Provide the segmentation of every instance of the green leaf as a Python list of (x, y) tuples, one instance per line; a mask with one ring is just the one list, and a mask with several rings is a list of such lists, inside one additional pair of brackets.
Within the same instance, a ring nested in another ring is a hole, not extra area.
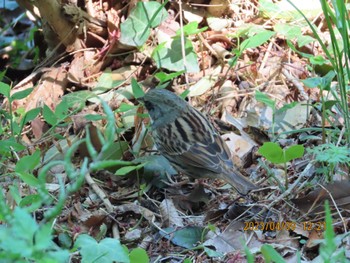
[(176, 72), (168, 74), (164, 72), (159, 72), (155, 74), (155, 77), (161, 82), (159, 83), (163, 83), (171, 80), (179, 76), (185, 72), (186, 71), (180, 71)]
[(40, 185), (40, 183), (38, 179), (32, 174), (27, 172), (17, 172), (17, 174), (21, 180), (25, 182), (27, 184), (31, 186), (36, 187)]
[(264, 143), (259, 149), (258, 152), (268, 160), (272, 163), (278, 164), (281, 163), (285, 163), (294, 159), (303, 157), (304, 151), (304, 147), (301, 145), (294, 145), (284, 150), (276, 143), (270, 142), (266, 142), (268, 143)]
[(41, 207), (42, 203), (42, 198), (40, 195), (36, 194), (31, 194), (33, 195), (28, 195), (23, 198), (19, 203), (20, 208), (21, 207), (25, 207), (27, 211), (32, 212), (33, 212), (37, 209)]
[(210, 258), (217, 257), (223, 257), (224, 255), (224, 254), (208, 248), (209, 247), (204, 247), (204, 250), (206, 253)]
[(33, 109), (32, 109), (25, 113), (25, 114), (21, 121), (21, 128), (27, 123), (33, 120), (37, 117), (41, 110), (40, 108), (35, 108)]
[(60, 246), (61, 247), (67, 248), (71, 248), (73, 243), (73, 241), (71, 237), (68, 233), (64, 232), (58, 235), (58, 243)]
[(105, 120), (106, 118), (106, 117), (99, 114), (88, 114), (84, 116), (85, 119), (89, 121), (96, 121)]
[(26, 149), (26, 147), (21, 144), (18, 143), (13, 140), (15, 139), (9, 139), (7, 140), (0, 140), (0, 154), (5, 155), (13, 150), (16, 151), (21, 151)]
[(148, 263), (150, 261), (148, 256), (145, 250), (141, 248), (134, 248), (130, 253), (130, 263)]
[(84, 91), (79, 91), (73, 92), (68, 94), (63, 97), (61, 102), (56, 106), (55, 111), (56, 116), (60, 119), (64, 119), (67, 115), (68, 114), (64, 114), (64, 118), (59, 118), (60, 114), (69, 112), (69, 108), (73, 108), (76, 112), (85, 107), (86, 101), (91, 98), (96, 97), (96, 95), (90, 91), (86, 90), (82, 90)]
[(325, 102), (324, 105), (324, 106), (326, 110), (330, 110), (332, 107), (338, 103), (338, 101), (334, 100), (329, 100)]
[(100, 159), (101, 161), (106, 160), (121, 160), (126, 150), (127, 151), (129, 147), (129, 146), (128, 142), (124, 141), (116, 141), (118, 142), (113, 142), (109, 148), (105, 149), (103, 153), (100, 155), (102, 155)]
[(34, 241), (35, 247), (34, 245), (35, 250), (44, 250), (50, 248), (52, 245), (52, 229), (50, 224), (43, 224), (45, 225), (41, 225), (37, 232), (36, 232), (34, 237)]
[(185, 67), (183, 58), (181, 50), (182, 50), (182, 43), (180, 37), (176, 37), (169, 43), (170, 47), (167, 47), (165, 43), (160, 44), (154, 50), (152, 54), (152, 58), (154, 59), (156, 63), (158, 68), (164, 68), (173, 71), (183, 71), (187, 69), (187, 72), (194, 73), (199, 72), (199, 68), (196, 54), (192, 46), (192, 42), (185, 38), (185, 48), (184, 46), (186, 61), (186, 67)]
[(10, 98), (11, 101), (18, 100), (22, 99), (26, 97), (32, 92), (34, 88), (28, 88), (28, 89), (21, 91), (18, 92), (13, 94)]
[(286, 149), (285, 150), (285, 162), (288, 162), (295, 159), (300, 158), (304, 155), (304, 152), (305, 150), (303, 145), (293, 145)]
[(279, 112), (284, 112), (295, 107), (297, 104), (298, 106), (298, 102), (294, 101), (295, 102), (292, 102), (288, 104), (285, 105), (276, 111), (276, 113)]
[(255, 96), (256, 100), (263, 103), (274, 110), (275, 108), (275, 106), (276, 102), (268, 97), (266, 94), (259, 91), (256, 91)]
[(40, 150), (36, 150), (32, 155), (28, 155), (21, 158), (17, 163), (15, 167), (15, 171), (18, 172), (32, 172), (35, 168), (40, 162), (41, 151)]
[(80, 253), (82, 257), (82, 263), (88, 263), (92, 262), (97, 263), (112, 262), (129, 263), (130, 261), (128, 253), (121, 244), (119, 240), (110, 238), (106, 238), (97, 243), (95, 239), (85, 234), (81, 234), (83, 235), (79, 235), (75, 243), (74, 247), (79, 249)]
[(120, 42), (126, 45), (139, 47), (143, 45), (147, 40), (150, 34), (152, 28), (157, 26), (167, 18), (168, 14), (164, 7), (157, 2), (153, 1), (151, 2), (138, 2), (135, 7), (131, 12), (129, 16), (125, 22), (121, 23), (120, 27), (121, 33)]
[(240, 47), (240, 50), (241, 52), (249, 48), (255, 48), (261, 45), (267, 41), (274, 35), (275, 35), (275, 32), (271, 31), (266, 31), (259, 33), (243, 41)]
[[(197, 34), (206, 31), (208, 27), (204, 27), (200, 29), (198, 27), (198, 22), (194, 21), (195, 22), (191, 22), (184, 26), (183, 29), (184, 35), (187, 36)], [(178, 29), (176, 32), (177, 37), (178, 36), (181, 36), (181, 29)]]
[(328, 59), (327, 61), (322, 55), (317, 55), (319, 56), (314, 56), (310, 57), (310, 63), (314, 65), (321, 65), (328, 64), (330, 63)]
[(127, 79), (118, 80), (114, 80), (114, 76), (115, 74), (109, 69), (107, 69), (99, 76), (98, 81), (98, 82), (92, 90), (94, 94), (100, 94), (115, 88), (123, 84), (126, 80)]
[(279, 163), (284, 163), (284, 159), (283, 152), (282, 148), (276, 143), (270, 142), (266, 142), (259, 148), (258, 152), (263, 156), (269, 161), (272, 163), (278, 164)]
[(321, 77), (312, 77), (314, 78), (310, 78), (302, 80), (301, 80), (303, 84), (310, 88), (314, 88), (320, 86), (322, 82), (322, 81)]
[(10, 96), (10, 92), (11, 88), (8, 84), (1, 82), (0, 83), (0, 94), (4, 95), (7, 98), (11, 97)]
[(261, 253), (262, 253), (266, 263), (274, 262), (275, 263), (285, 263), (285, 261), (281, 255), (270, 245), (264, 244), (261, 248)]
[(47, 123), (53, 126), (57, 124), (58, 120), (56, 116), (52, 110), (45, 104), (44, 103), (43, 112), (43, 117)]
[(278, 33), (283, 35), (287, 38), (291, 40), (292, 40), (299, 37), (301, 34), (302, 36), (301, 28), (298, 26), (296, 26), (284, 23), (283, 24), (279, 23), (281, 24), (277, 24), (274, 26), (274, 30)]
[(138, 170), (145, 166), (146, 164), (147, 163), (143, 163), (135, 166), (126, 166), (121, 168), (117, 170), (115, 174), (119, 176), (122, 176), (127, 174), (131, 172), (131, 171)]
[(25, 239), (29, 241), (29, 240), (33, 240), (34, 235), (39, 228), (38, 224), (36, 222), (30, 214), (23, 209), (18, 207), (16, 207), (13, 214), (12, 229), (12, 231), (18, 235), (22, 236)]
[[(189, 226), (184, 228), (177, 230), (176, 229), (171, 227), (163, 229), (160, 233), (163, 236), (168, 239), (174, 244), (185, 248), (190, 249), (196, 246), (197, 243), (200, 242), (203, 235), (204, 228), (196, 226)], [(165, 234), (164, 235), (164, 231), (170, 235)]]
[(130, 110), (132, 110), (136, 108), (138, 108), (138, 106), (127, 104), (122, 102), (117, 110), (114, 111), (117, 112), (126, 112)]
[(318, 77), (310, 78), (303, 80), (301, 80), (305, 85), (311, 88), (317, 87), (321, 89), (322, 90), (330, 90), (330, 85), (336, 74), (333, 70), (331, 70), (323, 77)]
[(307, 45), (315, 41), (315, 39), (310, 36), (306, 35), (307, 36), (301, 35), (299, 37), (298, 35), (297, 42), (299, 47), (302, 47)]
[(131, 80), (131, 84), (134, 97), (137, 99), (143, 97), (145, 95), (141, 87), (137, 81), (133, 78)]

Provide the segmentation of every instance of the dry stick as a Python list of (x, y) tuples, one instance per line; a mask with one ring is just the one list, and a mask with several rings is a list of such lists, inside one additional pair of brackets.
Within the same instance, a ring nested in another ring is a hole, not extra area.
[(341, 141), (343, 138), (345, 132), (345, 128), (344, 126), (340, 132), (340, 134), (338, 140), (336, 144), (336, 145), (338, 148), (340, 144), (341, 142)]
[[(332, 193), (329, 192), (328, 189), (326, 189), (323, 185), (319, 184), (317, 184), (321, 187), (327, 192), (332, 201), (343, 224), (344, 230), (344, 232), (347, 232), (347, 228), (346, 223), (338, 208), (338, 207), (333, 197)], [(349, 236), (347, 239), (348, 245), (350, 241), (349, 238)]]
[(268, 46), (267, 51), (266, 49), (265, 55), (260, 66), (259, 71), (260, 72), (265, 66), (268, 59), (269, 54), (270, 56), (270, 52), (271, 50), (273, 45), (273, 41), (271, 41)]
[(204, 38), (201, 32), (200, 34), (199, 32), (198, 36), (201, 41), (205, 46), (218, 60), (222, 60), (222, 59), (218, 54), (209, 44)]
[(282, 74), (289, 80), (290, 80), (299, 91), (303, 98), (303, 99), (308, 100), (309, 100), (309, 97), (304, 90), (304, 87), (300, 84), (299, 80), (294, 77), (284, 68), (282, 68)]
[(257, 214), (257, 216), (262, 215), (265, 211), (270, 209), (272, 207), (277, 203), (279, 202), (290, 194), (291, 194), (292, 190), (296, 187), (304, 176), (308, 174), (309, 169), (311, 169), (313, 165), (312, 163), (309, 163), (307, 166), (294, 183), (280, 196), (276, 199), (271, 202), (270, 204)]
[[(104, 192), (95, 182), (92, 178), (90, 174), (91, 173), (86, 173), (85, 177), (86, 181), (93, 190), (102, 201), (106, 208), (108, 213), (110, 213), (114, 212), (114, 208), (107, 196)], [(120, 239), (120, 234), (116, 224), (114, 223), (112, 227), (113, 238)]]

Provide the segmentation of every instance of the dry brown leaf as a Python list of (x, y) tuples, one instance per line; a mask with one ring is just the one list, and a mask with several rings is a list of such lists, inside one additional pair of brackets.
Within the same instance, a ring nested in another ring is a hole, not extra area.
[[(39, 83), (34, 89), (30, 95), (23, 99), (14, 101), (12, 104), (13, 110), (15, 110), (21, 107), (25, 108), (26, 113), (27, 112), (32, 109), (42, 106), (45, 104), (50, 108), (51, 108), (53, 111), (63, 95), (65, 90), (68, 83), (67, 76), (67, 70), (63, 67), (55, 67), (57, 68), (52, 68), (44, 73), (41, 78)], [(15, 88), (12, 92), (12, 94), (19, 91)]]
[(164, 199), (161, 203), (159, 208), (160, 210), (160, 214), (162, 215), (162, 219), (163, 223), (162, 227), (183, 227), (184, 225), (182, 219), (179, 214), (172, 200), (170, 199)]
[(350, 210), (350, 182), (346, 180), (342, 180), (344, 181), (339, 181), (332, 184), (326, 185), (322, 188), (318, 188), (307, 195), (301, 198), (291, 200), (302, 212), (307, 213), (314, 213), (324, 211), (324, 201), (329, 200), (331, 206), (334, 206), (331, 196), (334, 200), (337, 207), (345, 209)]

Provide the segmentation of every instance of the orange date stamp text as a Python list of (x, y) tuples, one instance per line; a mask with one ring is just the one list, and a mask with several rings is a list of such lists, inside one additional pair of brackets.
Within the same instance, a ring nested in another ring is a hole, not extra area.
[(298, 226), (304, 230), (307, 231), (315, 230), (318, 231), (325, 231), (326, 227), (326, 225), (324, 221), (315, 222), (307, 221), (298, 223), (294, 222), (285, 221), (277, 222), (271, 221), (267, 222), (259, 221), (246, 221), (248, 222), (244, 222), (244, 226), (243, 230), (246, 231), (251, 230), (272, 231), (280, 231), (285, 230), (290, 231), (288, 230), (294, 231), (297, 227)]

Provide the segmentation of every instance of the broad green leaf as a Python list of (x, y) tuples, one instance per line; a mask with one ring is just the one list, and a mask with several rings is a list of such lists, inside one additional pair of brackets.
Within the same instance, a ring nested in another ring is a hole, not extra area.
[(322, 82), (322, 81), (321, 77), (311, 77), (313, 78), (309, 78), (307, 79), (301, 80), (304, 84), (305, 85), (310, 88), (314, 88), (320, 86)]
[(276, 102), (268, 97), (266, 94), (259, 91), (256, 91), (255, 96), (256, 100), (263, 103), (269, 107), (273, 109), (275, 109), (275, 106)]
[(121, 33), (120, 42), (126, 45), (139, 47), (143, 45), (147, 40), (150, 34), (152, 28), (156, 27), (163, 21), (167, 18), (168, 14), (164, 7), (157, 2), (153, 1), (151, 2), (138, 2), (135, 7), (131, 12), (129, 16), (125, 22), (121, 23), (120, 27)]
[(70, 93), (66, 95), (62, 98), (62, 100), (59, 105), (56, 106), (55, 113), (58, 118), (58, 114), (62, 112), (66, 112), (70, 111), (67, 109), (71, 108), (77, 111), (82, 108), (85, 107), (86, 101), (91, 98), (96, 96), (93, 92), (86, 90), (82, 90), (84, 91), (78, 91)]
[(170, 44), (170, 48), (166, 47), (164, 43), (159, 45), (154, 50), (152, 54), (152, 58), (154, 59), (156, 63), (158, 68), (164, 68), (173, 71), (182, 71), (187, 69), (187, 72), (193, 73), (199, 72), (199, 68), (196, 54), (192, 46), (192, 42), (185, 38), (185, 47), (186, 65), (186, 69), (185, 67), (183, 57), (181, 52), (182, 48), (181, 38), (176, 36)]
[(137, 81), (133, 78), (131, 79), (131, 83), (133, 94), (136, 99), (141, 98), (145, 95), (141, 87)]
[(35, 119), (39, 114), (41, 110), (40, 108), (36, 108), (32, 109), (25, 113), (25, 114), (21, 121), (21, 128), (26, 124), (31, 121)]
[(121, 244), (119, 240), (110, 238), (106, 238), (100, 241), (99, 243), (94, 239), (88, 235), (84, 234), (79, 235), (75, 243), (74, 247), (79, 249), (80, 253), (82, 257), (82, 263), (88, 263), (92, 262), (97, 263), (114, 262), (125, 263), (129, 263), (130, 261), (128, 253)]
[(270, 245), (266, 244), (263, 244), (261, 248), (261, 253), (262, 253), (266, 263), (274, 262), (275, 263), (285, 263), (285, 261), (281, 255)]
[(128, 142), (124, 141), (116, 141), (118, 142), (113, 142), (109, 148), (104, 150), (104, 152), (103, 152), (100, 160), (102, 161), (105, 160), (120, 160), (123, 156), (126, 150), (127, 151), (129, 147), (129, 146)]
[(15, 167), (15, 171), (18, 172), (32, 172), (39, 163), (40, 161), (40, 157), (41, 153), (40, 150), (36, 150), (32, 155), (28, 155), (21, 158), (17, 163)]
[(310, 36), (306, 35), (300, 35), (297, 39), (298, 46), (301, 47), (302, 47), (311, 43), (317, 40), (315, 40), (315, 39)]
[(177, 71), (179, 72), (170, 73), (168, 74), (164, 72), (159, 72), (155, 74), (155, 77), (162, 83), (169, 81), (179, 76), (185, 72), (186, 71)]
[(58, 243), (60, 246), (61, 247), (67, 248), (71, 248), (73, 243), (72, 237), (66, 232), (63, 232), (58, 235)]
[(278, 112), (284, 112), (295, 107), (297, 104), (298, 106), (298, 102), (294, 101), (295, 102), (292, 102), (288, 104), (285, 105), (279, 109), (278, 108)]
[(56, 116), (52, 110), (45, 104), (44, 103), (43, 112), (43, 117), (47, 123), (53, 126), (57, 124), (58, 120)]
[(285, 162), (288, 162), (295, 159), (300, 158), (304, 155), (304, 150), (305, 150), (303, 145), (293, 145), (285, 149)]
[[(196, 226), (189, 226), (184, 228), (177, 230), (176, 229), (171, 227), (163, 229), (164, 230), (159, 233), (163, 236), (168, 239), (174, 244), (185, 248), (190, 249), (196, 246), (198, 242), (200, 242), (203, 235), (204, 228)], [(170, 234), (168, 235), (163, 233), (163, 231)]]
[(284, 23), (279, 23), (274, 26), (274, 30), (278, 33), (283, 35), (287, 38), (291, 40), (292, 40), (299, 37), (301, 34), (302, 36), (301, 28), (298, 26), (296, 26)]
[(271, 31), (266, 31), (259, 33), (243, 41), (240, 47), (240, 50), (241, 52), (249, 48), (255, 48), (261, 45), (267, 41), (274, 35), (275, 35), (275, 32)]
[(40, 195), (36, 194), (31, 194), (33, 195), (28, 195), (23, 198), (19, 203), (19, 206), (24, 208), (25, 207), (28, 212), (34, 212), (35, 210), (40, 208), (42, 204), (42, 198)]
[(138, 170), (145, 166), (146, 164), (147, 163), (143, 163), (135, 166), (126, 166), (121, 168), (117, 170), (115, 174), (119, 176), (122, 176), (127, 174), (131, 172), (131, 171)]
[(10, 96), (10, 92), (11, 88), (8, 84), (1, 82), (0, 83), (0, 94), (2, 94), (7, 98), (11, 97)]
[(11, 139), (7, 139), (9, 140), (1, 140), (0, 143), (0, 154), (1, 154), (5, 155), (13, 150), (16, 151), (21, 151), (27, 148), (21, 144), (20, 144), (16, 142)]
[(324, 105), (324, 106), (326, 110), (330, 110), (332, 107), (338, 103), (338, 101), (334, 100), (329, 100), (325, 102)]
[(29, 185), (34, 187), (38, 187), (40, 184), (39, 180), (32, 174), (27, 172), (17, 172), (18, 177), (21, 178), (22, 181)]
[(13, 128), (15, 134), (21, 133), (24, 126), (24, 125), (33, 120), (38, 116), (41, 110), (40, 108), (34, 108), (25, 113), (20, 122), (20, 125), (16, 127), (15, 124)]
[(134, 248), (130, 253), (130, 263), (149, 263), (150, 261), (148, 256), (145, 250), (141, 248)]
[(50, 224), (44, 224), (42, 225), (41, 225), (37, 232), (35, 234), (34, 238), (34, 242), (35, 246), (34, 247), (35, 249), (40, 251), (41, 250), (49, 249), (52, 245), (52, 229)]
[(319, 55), (318, 56), (314, 56), (310, 57), (310, 62), (314, 65), (320, 65), (329, 64), (330, 62), (330, 61), (325, 59), (323, 56)]
[(303, 80), (301, 80), (305, 85), (311, 88), (317, 87), (321, 89), (322, 90), (330, 90), (330, 85), (336, 74), (333, 70), (331, 70), (323, 77), (318, 77), (310, 78)]
[[(200, 29), (198, 27), (198, 22), (194, 22), (196, 21), (192, 22), (191, 22), (184, 26), (183, 29), (184, 35), (187, 36), (197, 34), (205, 31), (206, 29), (207, 31), (207, 27), (204, 27)], [(179, 29), (176, 31), (176, 35), (179, 36), (181, 35), (181, 29)]]
[(88, 114), (84, 116), (85, 119), (89, 121), (96, 121), (105, 120), (106, 118), (106, 117), (99, 114)]
[(116, 112), (126, 112), (133, 109), (138, 108), (138, 106), (127, 104), (123, 102), (122, 102), (118, 108), (118, 109), (114, 111)]
[(96, 94), (100, 94), (117, 87), (124, 83), (126, 80), (127, 79), (117, 80), (113, 79), (114, 73), (109, 69), (107, 69), (99, 76), (98, 81), (98, 82), (92, 90), (93, 93)]
[(206, 253), (210, 258), (217, 257), (223, 257), (224, 255), (224, 254), (211, 249), (207, 247), (204, 247), (204, 250)]
[(278, 144), (271, 142), (266, 142), (259, 148), (258, 152), (263, 156), (269, 161), (276, 164), (285, 162), (284, 161), (283, 151), (282, 149)]
[(22, 99), (26, 97), (32, 92), (34, 88), (28, 88), (28, 89), (21, 91), (18, 92), (13, 94), (10, 99), (11, 101), (18, 100)]

